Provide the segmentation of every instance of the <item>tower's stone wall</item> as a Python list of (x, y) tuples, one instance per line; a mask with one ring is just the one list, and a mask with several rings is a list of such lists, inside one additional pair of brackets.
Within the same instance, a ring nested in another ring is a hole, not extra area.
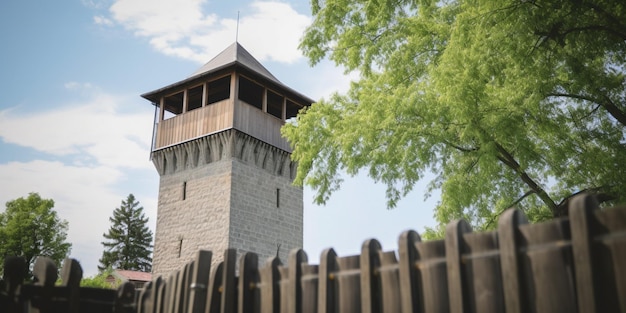
[(302, 248), (303, 238), (303, 213), (302, 188), (293, 186), (291, 180), (287, 177), (275, 175), (267, 171), (259, 170), (256, 166), (244, 163), (237, 159), (233, 159), (232, 174), (230, 232), (230, 248), (237, 248), (239, 254), (245, 251), (252, 251), (258, 254), (260, 263), (264, 263), (269, 257), (276, 256), (277, 250), (282, 261), (286, 262), (289, 251), (295, 248)]
[(280, 258), (285, 261), (289, 250), (302, 247), (302, 219), (303, 213), (302, 188), (292, 185), (296, 167), (290, 159), (288, 153), (231, 128), (226, 131), (156, 151), (153, 155), (153, 161), (161, 176), (160, 181), (158, 212), (153, 261), (153, 275), (164, 275), (179, 268), (191, 260), (199, 248), (213, 251), (213, 265), (222, 260), (224, 248), (236, 248), (240, 254), (245, 251), (258, 253), (261, 264), (269, 257), (275, 255), (280, 244)]
[[(181, 265), (191, 260), (198, 249), (209, 249), (213, 251), (220, 251), (228, 247), (229, 219), (230, 210), (231, 160), (220, 160), (222, 161), (202, 165), (195, 168), (161, 176), (160, 182), (153, 262), (153, 274), (162, 275), (180, 269)], [(183, 201), (183, 192), (185, 188), (185, 198)]]

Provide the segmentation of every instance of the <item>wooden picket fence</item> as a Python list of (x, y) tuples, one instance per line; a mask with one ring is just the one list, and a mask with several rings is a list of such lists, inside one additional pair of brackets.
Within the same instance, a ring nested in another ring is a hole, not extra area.
[(82, 312), (97, 313), (112, 312), (129, 313), (136, 312), (135, 298), (136, 299), (134, 286), (130, 283), (126, 283), (120, 286), (118, 290), (80, 287), (80, 282), (82, 278), (82, 269), (77, 261), (72, 259), (66, 259), (61, 270), (61, 285), (56, 285), (58, 277), (58, 270), (55, 264), (51, 259), (44, 257), (38, 257), (33, 267), (34, 284), (23, 284), (23, 277), (28, 265), (23, 258), (15, 257), (6, 257), (4, 264), (3, 278), (0, 282), (0, 312), (13, 313), (75, 313)]
[[(417, 232), (409, 231), (400, 234), (397, 251), (384, 251), (376, 240), (365, 241), (360, 255), (340, 257), (331, 249), (323, 251), (318, 265), (310, 264), (303, 250), (293, 250), (284, 266), (276, 257), (259, 267), (256, 253), (245, 253), (237, 264), (235, 250), (225, 250), (223, 262), (211, 269), (212, 252), (199, 250), (194, 260), (166, 278), (159, 277), (148, 283), (134, 299), (121, 289), (103, 312), (171, 312), (194, 313), (232, 312), (524, 312), (626, 312), (626, 206), (599, 210), (593, 196), (583, 195), (572, 200), (567, 217), (530, 225), (521, 211), (509, 210), (502, 214), (496, 231), (474, 233), (465, 221), (454, 221), (447, 226), (445, 239), (422, 242)], [(65, 288), (75, 291), (66, 293), (67, 311), (48, 310), (42, 303), (51, 303), (50, 293), (45, 293), (43, 288), (30, 291), (21, 285), (23, 294), (3, 291), (0, 301), (9, 301), (14, 308), (16, 303), (25, 303), (41, 312), (94, 312), (84, 307), (83, 288), (77, 288), (71, 276)], [(25, 312), (17, 309), (6, 312)]]

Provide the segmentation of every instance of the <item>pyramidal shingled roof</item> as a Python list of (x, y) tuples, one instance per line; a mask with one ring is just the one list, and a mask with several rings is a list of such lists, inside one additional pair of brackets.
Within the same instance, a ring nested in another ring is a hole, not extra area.
[(258, 61), (244, 48), (237, 42), (235, 42), (220, 53), (204, 65), (189, 77), (192, 77), (216, 71), (223, 68), (230, 66), (237, 63), (262, 76), (274, 82), (282, 85), (282, 83), (274, 76)]
[(309, 103), (313, 103), (314, 101), (280, 82), (277, 78), (273, 75), (245, 49), (236, 41), (184, 80), (171, 84), (167, 86), (141, 95), (144, 98), (151, 101), (156, 105), (159, 97), (163, 94), (181, 86), (194, 81), (199, 80), (203, 77), (230, 67), (242, 67), (263, 78), (298, 97)]

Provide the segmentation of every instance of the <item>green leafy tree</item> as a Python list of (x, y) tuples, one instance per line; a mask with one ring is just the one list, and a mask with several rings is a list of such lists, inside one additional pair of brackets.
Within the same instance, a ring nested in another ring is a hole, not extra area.
[[(51, 258), (59, 267), (63, 259), (69, 255), (71, 244), (66, 242), (68, 226), (68, 222), (60, 219), (53, 209), (55, 202), (51, 199), (42, 199), (38, 193), (31, 193), (25, 198), (20, 198), (7, 202), (5, 211), (0, 214), (0, 256), (19, 256), (24, 258), (28, 265), (28, 269), (32, 269), (37, 256), (45, 256)], [(23, 277), (30, 278), (28, 271)]]
[(122, 200), (121, 206), (115, 209), (112, 217), (108, 218), (112, 224), (108, 232), (103, 235), (106, 241), (102, 242), (105, 249), (100, 260), (99, 270), (103, 270), (107, 268), (130, 270), (135, 270), (147, 272), (151, 272), (152, 235), (152, 231), (147, 227), (148, 219), (143, 213), (143, 209), (133, 195), (129, 194), (126, 200)]
[(282, 130), (294, 147), (293, 158), (299, 162), (296, 183), (309, 185), (317, 190), (315, 201), (323, 204), (340, 185), (342, 171), (352, 176), (362, 169), (387, 186), (386, 196), (390, 207), (409, 192), (417, 181), (432, 173), (429, 192), (439, 188), (443, 194), (434, 212), (439, 228), (429, 230), (435, 236), (450, 219), (464, 218), (478, 228), (490, 228), (503, 210), (513, 205), (524, 210), (531, 219), (540, 220), (565, 214), (568, 198), (582, 191), (596, 192), (600, 201), (624, 201), (626, 196), (626, 155), (624, 130), (626, 125), (626, 5), (619, 1), (519, 1), (515, 0), (439, 1), (420, 1), (312, 0), (313, 23), (306, 31), (300, 47), (314, 64), (327, 57), (348, 71), (358, 71), (361, 75), (346, 94), (336, 94), (315, 104)]

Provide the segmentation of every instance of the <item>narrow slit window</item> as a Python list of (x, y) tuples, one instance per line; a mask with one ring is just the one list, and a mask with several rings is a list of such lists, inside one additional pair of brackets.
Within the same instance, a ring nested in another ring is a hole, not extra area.
[(182, 251), (183, 239), (181, 239), (183, 238), (179, 239), (178, 256), (179, 259), (181, 256)]
[(276, 190), (276, 207), (279, 208), (280, 206), (280, 190), (278, 187)]
[(183, 182), (182, 187), (182, 200), (186, 200), (187, 186), (187, 182)]

